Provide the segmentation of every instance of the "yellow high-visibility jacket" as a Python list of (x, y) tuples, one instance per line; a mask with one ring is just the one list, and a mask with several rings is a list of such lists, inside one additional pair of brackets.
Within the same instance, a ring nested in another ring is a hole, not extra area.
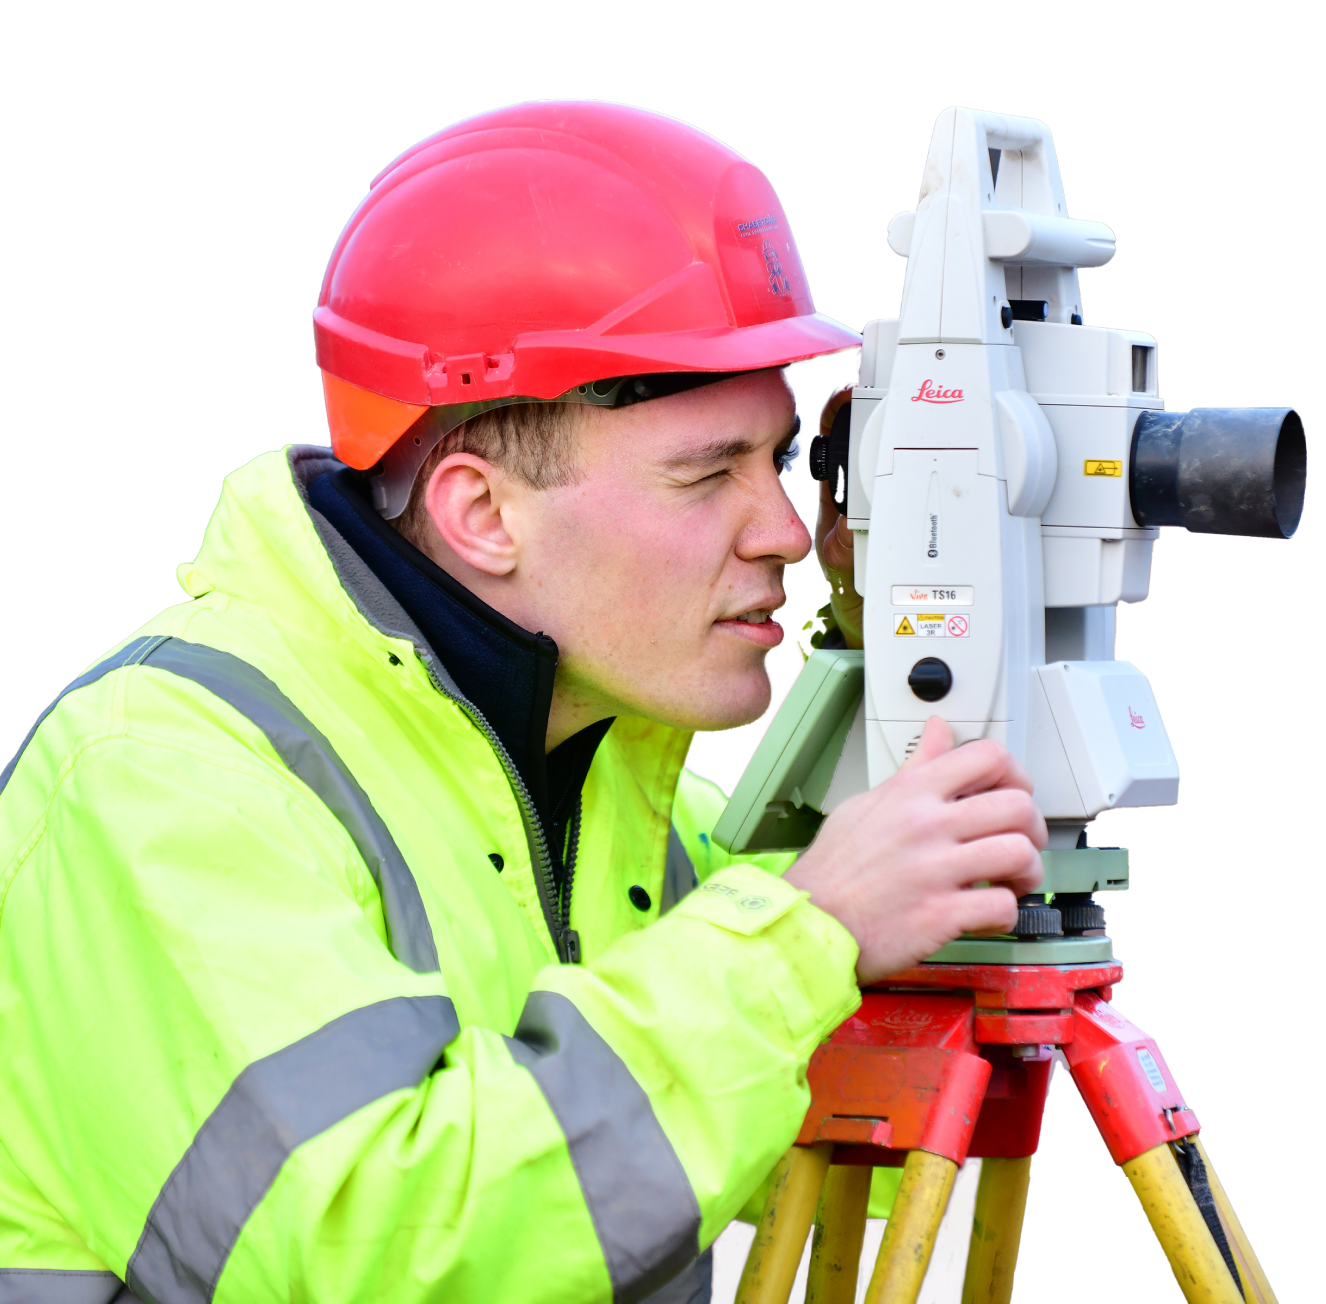
[[(69, 686), (0, 777), (0, 1301), (100, 1304), (118, 1297), (155, 1301), (540, 1301), (640, 1300), (686, 1269), (729, 1221), (794, 1137), (808, 1103), (804, 1072), (813, 1047), (858, 1005), (853, 938), (775, 874), (791, 859), (735, 864), (707, 839), (722, 795), (681, 771), (690, 735), (638, 719), (618, 719), (599, 748), (586, 781), (572, 917), (583, 960), (560, 964), (542, 904), (547, 856), (536, 816), (496, 737), (386, 590), (308, 504), (303, 486), (335, 464), (325, 449), (295, 448), (263, 456), (229, 477), (197, 560), (180, 571), (190, 601), (167, 610)], [(681, 863), (673, 827), (702, 884), (660, 919), (667, 878)], [(638, 884), (654, 903), (642, 912), (627, 893)]]

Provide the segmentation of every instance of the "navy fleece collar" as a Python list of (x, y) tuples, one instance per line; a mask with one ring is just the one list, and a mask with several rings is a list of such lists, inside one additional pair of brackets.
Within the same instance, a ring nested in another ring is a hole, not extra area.
[(560, 861), (561, 833), (582, 788), (596, 749), (612, 724), (610, 719), (585, 728), (545, 756), (546, 737), (558, 653), (555, 641), (541, 632), (530, 633), (478, 598), (407, 541), (373, 509), (354, 472), (345, 469), (324, 473), (308, 486), (309, 501), (345, 539), (412, 618), (461, 691), (479, 709), (503, 743), (526, 784)]

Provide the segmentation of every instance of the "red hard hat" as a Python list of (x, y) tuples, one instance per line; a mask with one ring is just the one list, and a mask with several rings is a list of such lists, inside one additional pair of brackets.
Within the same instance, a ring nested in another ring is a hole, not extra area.
[(525, 397), (551, 400), (593, 380), (665, 372), (733, 372), (773, 367), (857, 345), (857, 334), (816, 312), (786, 216), (765, 175), (720, 142), (676, 120), (616, 104), (576, 102), (523, 104), (479, 116), (435, 134), (400, 157), (378, 176), (333, 249), (313, 321), (336, 455), (355, 468), (370, 468), (427, 407)]

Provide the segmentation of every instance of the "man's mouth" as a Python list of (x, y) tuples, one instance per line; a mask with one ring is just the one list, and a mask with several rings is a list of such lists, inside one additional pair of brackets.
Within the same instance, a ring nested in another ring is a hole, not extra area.
[(716, 621), (716, 625), (767, 650), (777, 646), (781, 643), (784, 632), (781, 625), (773, 619), (774, 606), (752, 607), (734, 616)]

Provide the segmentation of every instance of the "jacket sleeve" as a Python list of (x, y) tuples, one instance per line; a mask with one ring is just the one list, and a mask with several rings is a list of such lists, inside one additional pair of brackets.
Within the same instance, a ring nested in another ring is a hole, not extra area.
[(187, 741), (112, 726), (70, 751), (35, 747), (17, 776), (41, 801), (5, 794), (6, 842), (18, 851), (0, 875), (0, 1129), (10, 1159), (85, 1244), (144, 1300), (165, 1301), (581, 1301), (642, 1299), (710, 1242), (792, 1138), (807, 1105), (804, 1066), (815, 1044), (857, 1005), (851, 936), (791, 888), (746, 865), (722, 870), (659, 924), (618, 942), (587, 967), (552, 967), (540, 973), (515, 1034), (459, 1024), (440, 973), (417, 973), (392, 958), (374, 884), (355, 845), (323, 804), (239, 732), (218, 705), (211, 726)]
[[(780, 876), (796, 861), (797, 853), (769, 853), (733, 856), (712, 842), (712, 831), (727, 804), (727, 796), (715, 783), (684, 769), (679, 781), (672, 823), (694, 869), (696, 878), (701, 884), (721, 870), (742, 861), (754, 865), (770, 874)], [(868, 1215), (873, 1218), (888, 1218), (901, 1177), (901, 1169), (881, 1167), (874, 1169)], [(747, 1222), (758, 1222), (771, 1179), (771, 1173), (751, 1193), (736, 1216)]]

